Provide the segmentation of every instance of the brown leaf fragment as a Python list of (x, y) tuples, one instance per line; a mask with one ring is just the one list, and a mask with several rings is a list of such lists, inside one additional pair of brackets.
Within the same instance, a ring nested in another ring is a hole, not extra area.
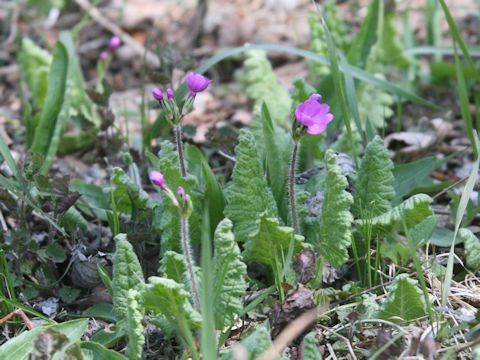
[(420, 352), (424, 357), (424, 358), (428, 360), (432, 360), (436, 359), (437, 349), (437, 345), (431, 333), (429, 333), (425, 338), (421, 340), (420, 345)]
[[(397, 359), (402, 352), (403, 346), (400, 340), (398, 340), (393, 343), (384, 349), (378, 358), (379, 359), (384, 360)], [(380, 329), (375, 339), (375, 343), (376, 349), (380, 349), (393, 339), (393, 333), (384, 329)]]
[(293, 268), (295, 272), (299, 274), (299, 279), (298, 281), (302, 284), (306, 284), (314, 277), (316, 268), (316, 256), (313, 250), (307, 249), (301, 252), (294, 257), (294, 261)]

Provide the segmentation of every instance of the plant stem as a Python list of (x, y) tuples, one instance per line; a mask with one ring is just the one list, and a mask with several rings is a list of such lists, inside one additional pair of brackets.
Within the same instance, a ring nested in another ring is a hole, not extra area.
[(299, 234), (299, 227), (297, 217), (296, 204), (295, 181), (296, 168), (298, 148), (298, 141), (294, 140), (293, 144), (290, 164), (289, 173), (289, 201), (291, 217), (292, 226), (294, 230), (294, 233)]
[(194, 270), (194, 262), (192, 252), (190, 245), (189, 228), (188, 217), (182, 214), (180, 215), (181, 223), (181, 241), (182, 251), (185, 257), (186, 261), (188, 275), (190, 286), (192, 292), (194, 305), (196, 310), (200, 311), (200, 297), (198, 289), (195, 275)]
[(182, 139), (182, 131), (181, 126), (179, 123), (178, 126), (174, 128), (175, 138), (177, 150), (178, 152), (180, 169), (181, 171), (182, 177), (186, 177), (187, 173), (185, 163), (185, 159), (183, 146)]

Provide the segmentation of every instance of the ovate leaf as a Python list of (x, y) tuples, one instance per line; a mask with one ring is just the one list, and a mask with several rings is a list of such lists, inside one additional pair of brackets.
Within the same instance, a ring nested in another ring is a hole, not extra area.
[(283, 261), (288, 250), (290, 244), (293, 239), (293, 255), (302, 250), (304, 246), (302, 243), (304, 237), (294, 234), (292, 227), (281, 226), (276, 218), (270, 218), (265, 214), (261, 214), (258, 224), (255, 228), (258, 229), (252, 235), (250, 240), (245, 243), (243, 255), (246, 260), (258, 262), (267, 265), (271, 267), (276, 279), (279, 279), (284, 264)]
[(242, 297), (246, 290), (246, 284), (245, 280), (246, 272), (246, 266), (243, 261), (240, 251), (232, 231), (232, 222), (228, 219), (223, 219), (216, 228), (214, 239), (214, 259), (213, 259), (215, 279), (214, 280), (214, 297), (215, 321), (217, 330), (221, 330), (228, 326), (232, 325), (234, 320), (243, 309)]
[(322, 213), (320, 221), (320, 231), (319, 248), (321, 255), (331, 263), (335, 267), (341, 266), (348, 258), (348, 248), (351, 243), (351, 225), (353, 221), (353, 217), (350, 212), (350, 208), (353, 202), (351, 194), (347, 192), (348, 182), (346, 178), (342, 173), (340, 166), (337, 163), (337, 157), (333, 150), (328, 150), (325, 155), (325, 160), (327, 171), (325, 183), (324, 201), (322, 207)]
[[(262, 326), (243, 340), (241, 342), (238, 346), (243, 350), (242, 355), (245, 351), (248, 355), (243, 359), (250, 360), (254, 360), (258, 358), (261, 354), (267, 350), (272, 346), (272, 342), (270, 336), (270, 330), (266, 326)], [(222, 357), (222, 360), (232, 360), (237, 359), (231, 352)]]
[(244, 63), (246, 92), (247, 96), (259, 105), (264, 101), (271, 112), (273, 120), (277, 124), (286, 125), (291, 111), (291, 100), (287, 91), (278, 81), (266, 56), (266, 52), (257, 50), (247, 52), (246, 59)]
[(307, 360), (322, 360), (322, 357), (318, 349), (316, 336), (316, 332), (311, 332), (305, 336), (302, 343), (302, 359)]
[(383, 141), (379, 136), (375, 136), (375, 138), (367, 145), (364, 157), (361, 164), (358, 175), (358, 180), (355, 187), (355, 201), (353, 211), (356, 216), (366, 219), (377, 216), (391, 210), (391, 202), (395, 196), (394, 186), (393, 188), (394, 178), (392, 172), (394, 165), (390, 159), (388, 150), (385, 147)]
[(170, 279), (158, 277), (150, 277), (144, 295), (145, 307), (162, 318), (167, 326), (177, 329), (184, 340), (188, 341), (190, 329), (199, 327), (201, 322), (201, 316), (193, 308), (189, 300), (190, 296), (182, 284), (176, 282)]
[(480, 241), (469, 229), (463, 228), (459, 230), (458, 235), (459, 238), (464, 241), (465, 253), (465, 260), (467, 267), (471, 269), (472, 271), (476, 271), (480, 270)]
[(374, 235), (387, 233), (395, 229), (402, 229), (404, 220), (408, 228), (410, 228), (422, 222), (433, 214), (430, 204), (433, 200), (431, 197), (425, 194), (416, 194), (386, 213), (369, 219), (360, 219), (356, 221), (364, 231), (368, 226)]
[(130, 302), (128, 296), (130, 290), (135, 290), (140, 293), (144, 290), (144, 279), (142, 269), (138, 259), (132, 246), (128, 240), (126, 234), (118, 234), (115, 238), (116, 249), (113, 259), (113, 298), (114, 310), (118, 320), (120, 320), (128, 318), (130, 309)]
[(417, 285), (417, 281), (409, 278), (407, 274), (401, 274), (396, 276), (394, 283), (388, 288), (388, 298), (382, 305), (379, 313), (380, 318), (395, 322), (401, 322), (414, 320), (426, 315), (425, 306), (421, 292)]
[(0, 346), (0, 359), (6, 359), (25, 360), (29, 359), (29, 355), (33, 349), (35, 341), (42, 332), (49, 329), (60, 333), (66, 336), (69, 342), (73, 343), (79, 340), (86, 330), (88, 323), (88, 319), (79, 319), (57, 324), (51, 324), (37, 327), (29, 331), (26, 331), (16, 336)]
[(227, 204), (225, 208), (225, 216), (233, 221), (235, 237), (238, 242), (244, 242), (249, 240), (257, 225), (258, 218), (264, 213), (269, 217), (277, 217), (277, 211), (274, 198), (267, 184), (260, 161), (258, 157), (253, 136), (251, 132), (245, 129), (240, 130), (239, 143), (236, 149), (236, 157), (237, 161), (232, 176), (232, 182), (226, 192)]

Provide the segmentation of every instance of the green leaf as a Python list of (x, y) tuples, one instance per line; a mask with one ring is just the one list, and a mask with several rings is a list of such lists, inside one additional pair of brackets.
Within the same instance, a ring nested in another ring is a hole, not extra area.
[(215, 232), (214, 241), (214, 248), (213, 271), (215, 275), (214, 282), (214, 291), (212, 304), (215, 310), (215, 321), (217, 330), (222, 330), (226, 327), (233, 325), (235, 318), (240, 314), (243, 309), (242, 297), (246, 290), (247, 286), (245, 281), (246, 273), (246, 266), (243, 261), (239, 248), (235, 240), (232, 230), (232, 222), (228, 219), (224, 219), (218, 226)]
[(207, 159), (204, 157), (202, 157), (201, 166), (202, 173), (205, 180), (205, 195), (204, 197), (207, 201), (208, 210), (209, 214), (210, 225), (210, 229), (214, 232), (214, 230), (223, 218), (223, 214), (225, 207), (226, 203), (224, 193), (222, 188), (209, 165)]
[(113, 259), (113, 283), (112, 285), (114, 310), (118, 320), (126, 319), (129, 315), (130, 307), (130, 303), (128, 299), (128, 294), (131, 289), (135, 290), (141, 293), (144, 288), (144, 278), (141, 266), (133, 248), (127, 238), (126, 234), (118, 234), (115, 238), (116, 249)]
[(269, 217), (276, 217), (277, 211), (274, 198), (267, 184), (260, 161), (257, 154), (255, 143), (252, 133), (245, 129), (240, 130), (239, 143), (236, 148), (236, 157), (237, 161), (232, 176), (232, 182), (226, 191), (227, 204), (224, 212), (226, 217), (233, 221), (235, 237), (238, 242), (245, 242), (251, 239), (252, 232), (256, 229), (258, 219), (263, 212)]
[[(154, 170), (160, 171), (163, 175), (168, 186), (174, 191), (181, 185), (191, 197), (194, 208), (192, 215), (189, 220), (191, 238), (193, 243), (200, 243), (200, 228), (201, 224), (202, 200), (197, 192), (194, 191), (196, 180), (191, 174), (184, 178), (182, 177), (179, 165), (178, 154), (175, 147), (171, 141), (163, 141), (161, 144), (161, 149), (157, 157), (152, 154), (147, 154), (153, 166)], [(161, 208), (157, 208), (156, 216), (157, 218), (154, 222), (154, 226), (157, 227), (161, 234), (161, 245), (160, 252), (162, 256), (168, 250), (180, 252), (180, 217), (178, 209), (174, 206), (169, 198), (162, 192), (162, 204)]]
[[(243, 359), (249, 360), (253, 360), (258, 359), (261, 354), (262, 354), (272, 346), (272, 342), (270, 336), (270, 331), (267, 326), (263, 325), (256, 330), (247, 337), (241, 341), (240, 346), (248, 355)], [(221, 360), (233, 360), (237, 358), (230, 352), (223, 356)]]
[(78, 341), (87, 329), (88, 319), (79, 319), (57, 324), (40, 326), (29, 331), (26, 331), (16, 336), (8, 341), (0, 347), (0, 359), (4, 359), (27, 360), (34, 347), (34, 342), (42, 332), (48, 329), (61, 333), (66, 336), (71, 343)]
[(458, 237), (464, 241), (465, 253), (465, 258), (466, 266), (470, 269), (475, 272), (480, 270), (480, 241), (469, 229), (463, 228), (458, 231)]
[(422, 222), (433, 214), (430, 204), (433, 200), (430, 196), (423, 194), (416, 194), (386, 213), (369, 219), (360, 219), (355, 222), (365, 231), (368, 226), (374, 235), (387, 233), (395, 229), (402, 229), (402, 224), (404, 220), (408, 229)]
[(57, 263), (63, 263), (66, 259), (66, 255), (65, 250), (62, 246), (57, 243), (51, 243), (51, 244), (47, 246), (45, 250), (45, 254), (53, 261)]
[(47, 155), (57, 124), (58, 117), (64, 101), (65, 92), (68, 67), (68, 55), (64, 45), (58, 41), (53, 53), (53, 58), (50, 69), (48, 79), (48, 89), (46, 95), (45, 102), (40, 119), (39, 123), (36, 129), (31, 149), (34, 152), (40, 153), (44, 155)]
[(271, 218), (266, 214), (261, 214), (256, 227), (252, 227), (258, 229), (252, 233), (250, 239), (245, 243), (244, 248), (243, 256), (245, 260), (258, 262), (270, 266), (277, 281), (277, 285), (280, 280), (284, 265), (284, 260), (292, 240), (294, 241), (293, 248), (293, 256), (304, 248), (303, 242), (304, 238), (300, 235), (296, 235), (291, 227), (281, 226), (276, 218)]
[(362, 160), (358, 175), (358, 179), (355, 186), (355, 194), (353, 212), (356, 216), (365, 219), (377, 216), (391, 210), (391, 200), (395, 197), (395, 193), (393, 185), (394, 179), (392, 172), (394, 166), (390, 158), (388, 150), (385, 147), (382, 139), (377, 135), (367, 146), (363, 160)]
[(128, 345), (125, 355), (131, 360), (137, 360), (142, 359), (143, 349), (145, 341), (143, 321), (144, 315), (144, 310), (140, 294), (137, 290), (129, 289), (127, 296), (127, 300), (129, 303), (129, 309), (125, 321), (126, 329), (126, 333), (128, 340)]
[(144, 293), (145, 307), (157, 314), (167, 321), (168, 325), (179, 330), (179, 335), (187, 342), (191, 334), (191, 329), (198, 328), (201, 322), (201, 316), (193, 308), (190, 302), (190, 296), (182, 284), (170, 279), (158, 277), (150, 277)]
[(292, 144), (291, 137), (286, 131), (278, 127), (275, 127), (271, 118), (270, 113), (265, 103), (262, 103), (262, 120), (263, 134), (265, 142), (265, 151), (267, 175), (278, 210), (285, 221), (288, 213), (286, 199), (285, 199), (287, 183), (287, 178), (289, 158)]
[(133, 208), (138, 209), (146, 209), (150, 204), (150, 198), (124, 171), (124, 170), (118, 167), (114, 167), (112, 170), (112, 175), (111, 180), (114, 186), (113, 196), (118, 210), (124, 213), (128, 213), (132, 212)]
[(167, 251), (161, 258), (160, 263), (160, 267), (159, 272), (165, 277), (175, 281), (181, 284), (187, 284), (186, 278), (187, 271), (186, 266), (185, 259), (184, 255), (173, 251)]
[(258, 104), (265, 102), (270, 110), (272, 117), (276, 124), (286, 126), (291, 110), (291, 100), (287, 91), (278, 81), (266, 56), (266, 52), (257, 50), (258, 51), (250, 51), (246, 53), (246, 59), (244, 63), (246, 92), (248, 97)]
[(414, 320), (422, 317), (426, 314), (424, 301), (420, 290), (417, 286), (417, 281), (409, 278), (408, 274), (399, 274), (395, 279), (394, 283), (390, 285), (387, 292), (388, 294), (387, 300), (381, 306), (379, 317), (394, 322), (401, 323), (401, 322)]
[(322, 256), (335, 267), (340, 267), (348, 258), (348, 248), (351, 243), (351, 225), (353, 221), (353, 217), (350, 212), (350, 208), (353, 202), (351, 194), (347, 192), (348, 182), (346, 178), (342, 173), (340, 166), (337, 165), (337, 158), (333, 150), (327, 150), (325, 157), (327, 172), (325, 184), (324, 200), (322, 206), (322, 213), (320, 221), (320, 229), (319, 250)]
[(19, 55), (19, 62), (21, 69), (22, 78), (24, 79), (32, 93), (34, 106), (42, 109), (44, 104), (48, 86), (48, 77), (51, 61), (51, 56), (48, 51), (45, 50), (36, 45), (30, 38), (23, 38)]
[(318, 349), (316, 336), (316, 332), (310, 332), (303, 338), (302, 345), (302, 359), (305, 360), (322, 360), (322, 357)]
[(80, 345), (83, 352), (89, 354), (91, 360), (126, 360), (126, 357), (117, 352), (113, 350), (109, 350), (102, 345), (98, 343), (90, 341), (83, 341)]

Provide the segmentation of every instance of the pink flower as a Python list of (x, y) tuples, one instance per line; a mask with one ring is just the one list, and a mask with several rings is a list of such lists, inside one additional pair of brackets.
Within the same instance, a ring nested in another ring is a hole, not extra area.
[(296, 108), (295, 113), (295, 117), (298, 122), (304, 125), (307, 129), (307, 133), (313, 135), (317, 135), (325, 131), (328, 124), (335, 118), (330, 112), (329, 114), (330, 109), (329, 105), (325, 103), (321, 103), (321, 96), (318, 94), (312, 94), (309, 99), (299, 104)]
[(192, 96), (196, 96), (196, 93), (204, 91), (209, 85), (212, 81), (208, 79), (202, 75), (197, 73), (189, 72), (186, 77), (186, 82)]
[(174, 97), (174, 92), (171, 88), (167, 88), (166, 91), (168, 99), (173, 99)]
[(179, 186), (177, 189), (177, 194), (180, 196), (184, 197), (185, 195), (185, 191), (183, 187)]
[(168, 188), (167, 184), (165, 182), (163, 174), (157, 171), (152, 171), (150, 175), (150, 180), (153, 184), (158, 186), (163, 190), (167, 190)]
[(119, 48), (121, 44), (121, 39), (117, 36), (113, 36), (109, 41), (108, 46), (109, 48), (112, 52)]
[(102, 51), (99, 55), (99, 60), (104, 61), (106, 61), (108, 59), (109, 55), (107, 51)]
[(160, 102), (162, 101), (164, 97), (162, 91), (160, 89), (156, 88), (155, 87), (152, 91), (152, 95), (156, 100)]

